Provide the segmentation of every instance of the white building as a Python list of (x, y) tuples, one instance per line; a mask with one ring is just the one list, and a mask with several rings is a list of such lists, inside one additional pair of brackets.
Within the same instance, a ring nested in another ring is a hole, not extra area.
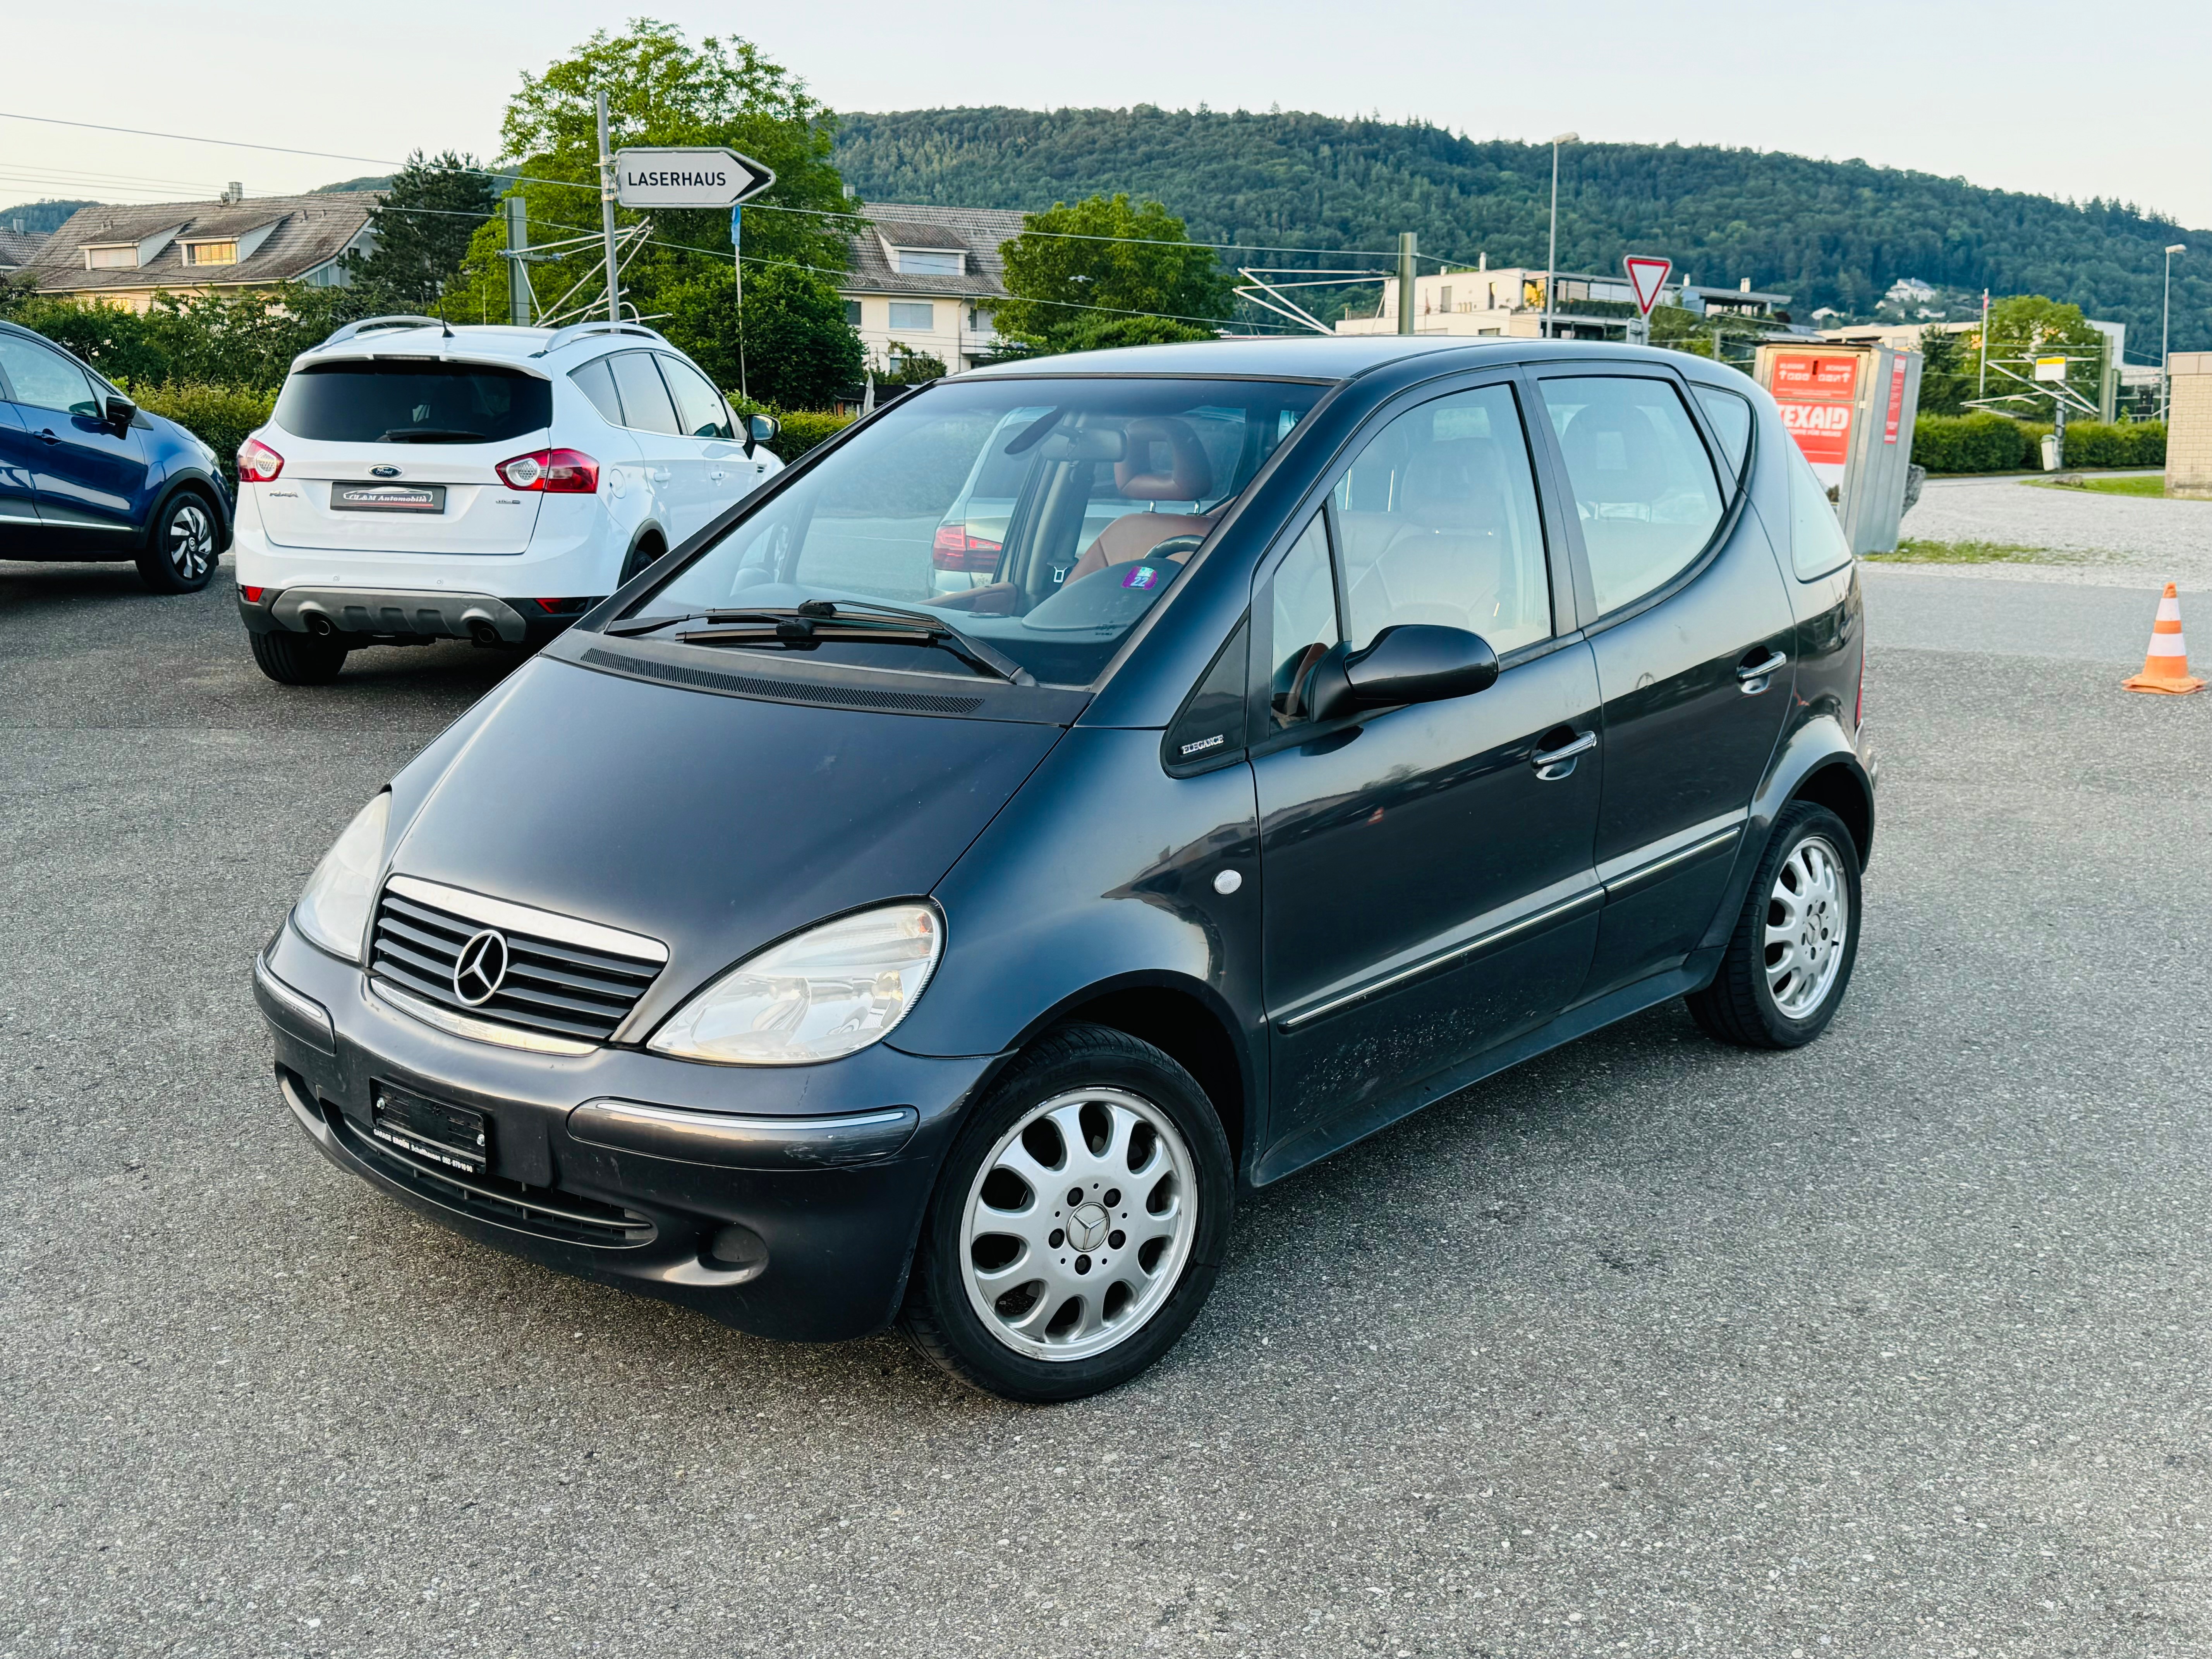
[(372, 213), (381, 198), (371, 191), (332, 191), (301, 196), (143, 205), (99, 205), (81, 209), (46, 240), (28, 265), (41, 294), (113, 304), (143, 313), (156, 292), (209, 293), (300, 282), (319, 286), (349, 286), (351, 277), (341, 260), (350, 252), (366, 252), (375, 246)]
[[(1489, 267), (1485, 255), (1475, 267), (1416, 276), (1414, 330), (1418, 334), (1541, 338), (1547, 273), (1540, 268)], [(1626, 339), (1636, 297), (1626, 276), (1559, 270), (1553, 327), (1555, 338)], [(1739, 314), (1787, 325), (1790, 295), (1754, 290), (1746, 278), (1735, 289), (1701, 286), (1675, 280), (1662, 286), (1657, 304), (1682, 307), (1697, 315)], [(1384, 280), (1379, 307), (1373, 315), (1342, 319), (1334, 325), (1340, 334), (1386, 334), (1396, 332), (1399, 282), (1395, 276)]]
[(849, 269), (838, 284), (849, 319), (867, 349), (871, 367), (882, 374), (902, 356), (933, 356), (952, 374), (991, 360), (999, 344), (990, 320), (996, 304), (1006, 298), (1000, 248), (1024, 229), (1024, 215), (1017, 211), (876, 203), (854, 210), (868, 225), (851, 238)]

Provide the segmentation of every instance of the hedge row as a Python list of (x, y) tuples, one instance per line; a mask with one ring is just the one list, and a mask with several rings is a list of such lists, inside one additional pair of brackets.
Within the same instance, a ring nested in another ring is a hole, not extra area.
[(857, 416), (830, 411), (793, 410), (777, 414), (782, 429), (770, 447), (778, 457), (788, 465), (851, 424)]
[[(1922, 414), (1916, 420), (1911, 459), (1934, 474), (1996, 472), (2040, 468), (2040, 440), (2052, 430), (2049, 423), (2024, 422), (2002, 415), (1984, 412), (1960, 416)], [(2064, 464), (2069, 467), (2157, 467), (2165, 465), (2166, 426), (2160, 422), (2112, 422), (2078, 421), (2069, 423)]]
[(235, 456), (248, 434), (269, 421), (276, 393), (228, 386), (196, 383), (173, 383), (128, 388), (135, 402), (147, 411), (177, 422), (208, 444), (216, 453), (227, 477), (235, 486)]

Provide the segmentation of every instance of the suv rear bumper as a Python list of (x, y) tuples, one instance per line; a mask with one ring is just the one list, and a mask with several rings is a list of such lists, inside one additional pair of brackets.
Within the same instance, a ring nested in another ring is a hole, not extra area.
[(238, 592), (239, 615), (249, 633), (284, 632), (342, 637), (363, 645), (375, 640), (422, 642), (444, 639), (536, 647), (562, 632), (598, 596), (582, 596), (562, 601), (559, 611), (547, 611), (536, 601), (450, 591), (301, 586), (260, 589), (258, 599), (249, 599), (244, 587)]

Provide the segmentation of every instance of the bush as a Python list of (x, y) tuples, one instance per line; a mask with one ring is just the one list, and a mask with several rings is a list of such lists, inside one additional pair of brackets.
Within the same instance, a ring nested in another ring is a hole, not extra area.
[[(1933, 474), (1992, 472), (2041, 468), (2040, 440), (2053, 430), (2050, 423), (2018, 421), (2005, 416), (1985, 412), (1961, 416), (1923, 414), (1916, 419), (1911, 459)], [(2065, 462), (2067, 467), (2146, 468), (2164, 465), (2166, 428), (2162, 422), (2107, 422), (2080, 420), (2069, 422)]]
[(269, 421), (275, 398), (275, 392), (234, 386), (201, 383), (173, 383), (130, 390), (134, 400), (149, 413), (162, 416), (182, 425), (215, 449), (226, 477), (235, 487), (235, 453), (250, 432)]
[(1984, 412), (1965, 416), (1920, 415), (1916, 418), (1911, 459), (1934, 474), (1978, 473), (2012, 471), (2036, 465), (2033, 438), (2027, 425), (2005, 416)]
[(769, 447), (788, 465), (851, 424), (856, 416), (830, 411), (811, 410), (793, 410), (778, 414), (782, 428), (778, 438)]

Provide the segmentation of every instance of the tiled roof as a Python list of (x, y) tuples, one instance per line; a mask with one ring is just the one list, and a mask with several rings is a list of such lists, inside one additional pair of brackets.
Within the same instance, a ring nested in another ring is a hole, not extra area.
[(43, 234), (19, 233), (10, 228), (0, 226), (0, 270), (14, 269), (30, 264), (48, 239)]
[[(1022, 234), (1024, 216), (1018, 211), (877, 203), (854, 210), (873, 227), (850, 238), (850, 268), (838, 284), (845, 292), (990, 298), (1005, 295), (1000, 244)], [(935, 249), (964, 248), (969, 253), (967, 273), (958, 276), (926, 276), (896, 271), (885, 254), (884, 240), (898, 245)], [(924, 233), (933, 237), (927, 243), (915, 239)]]
[[(81, 209), (45, 242), (30, 265), (46, 292), (267, 283), (297, 279), (332, 258), (362, 230), (380, 198), (375, 193), (355, 191), (257, 198), (249, 201), (95, 206)], [(195, 266), (184, 264), (183, 241), (237, 237), (275, 221), (276, 227), (249, 257), (231, 266)], [(174, 229), (175, 236), (143, 267), (85, 269), (82, 250), (86, 246), (139, 241)]]

